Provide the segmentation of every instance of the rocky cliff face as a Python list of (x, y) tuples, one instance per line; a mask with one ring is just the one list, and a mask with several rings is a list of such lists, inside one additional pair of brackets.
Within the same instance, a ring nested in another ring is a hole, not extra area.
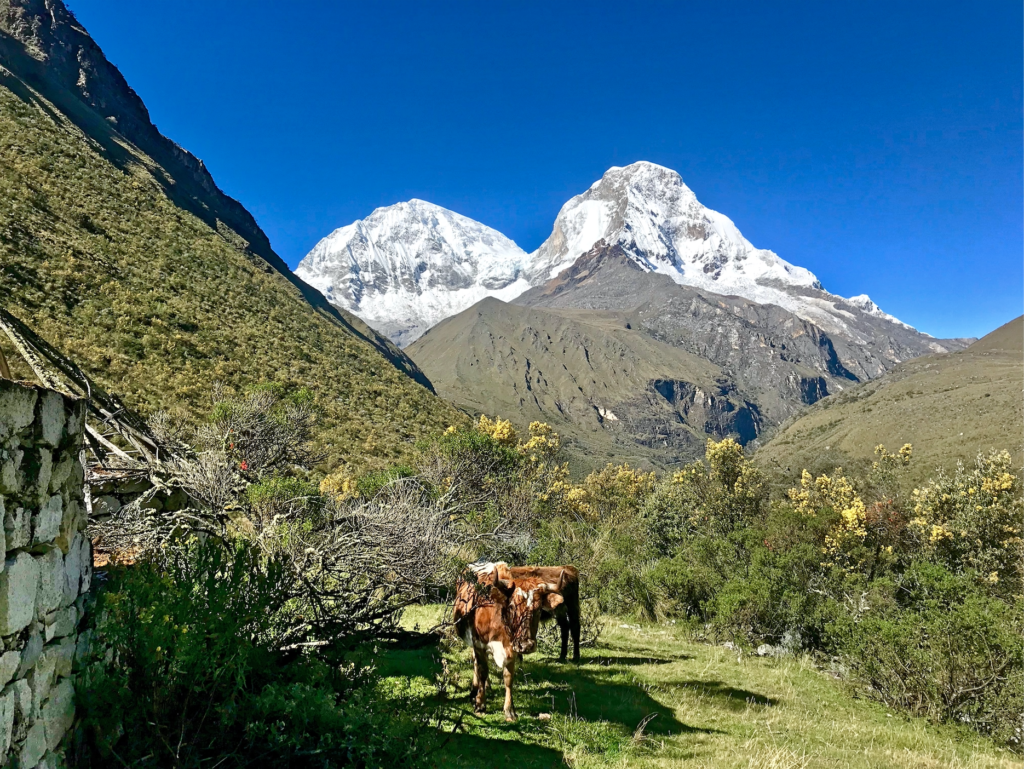
[(831, 337), (815, 325), (775, 305), (762, 305), (738, 297), (717, 295), (678, 284), (665, 275), (649, 272), (640, 267), (619, 244), (608, 246), (601, 243), (554, 279), (520, 296), (515, 303), (538, 308), (571, 308), (624, 313), (633, 329), (719, 365), (746, 392), (752, 394), (767, 424), (777, 423), (807, 404), (870, 376), (865, 372), (890, 367), (894, 362), (879, 360), (869, 349), (851, 344), (852, 353), (845, 359), (840, 356)]

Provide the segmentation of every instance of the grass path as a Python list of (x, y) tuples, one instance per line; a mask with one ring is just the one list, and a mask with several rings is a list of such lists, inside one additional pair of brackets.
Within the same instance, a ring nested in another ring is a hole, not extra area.
[[(437, 766), (489, 767), (510, 762), (519, 769), (538, 767), (741, 767), (748, 769), (922, 767), (1018, 767), (1021, 759), (962, 729), (934, 726), (890, 712), (878, 703), (854, 699), (843, 685), (800, 659), (755, 659), (727, 649), (689, 642), (683, 629), (670, 625), (636, 626), (610, 620), (597, 649), (584, 649), (581, 665), (561, 664), (543, 652), (528, 656), (517, 677), (516, 700), (520, 721), (506, 725), (501, 713), (499, 677), (492, 671), (487, 715), (475, 716), (467, 700), (471, 668), (466, 647), (386, 652), (379, 661), (384, 672), (398, 681), (410, 681), (413, 693), (425, 701), (437, 697), (436, 679), (448, 680), (452, 706), (445, 732), (461, 717), (463, 723), (438, 755)], [(440, 617), (440, 607), (418, 607), (407, 612), (404, 624), (426, 629)]]

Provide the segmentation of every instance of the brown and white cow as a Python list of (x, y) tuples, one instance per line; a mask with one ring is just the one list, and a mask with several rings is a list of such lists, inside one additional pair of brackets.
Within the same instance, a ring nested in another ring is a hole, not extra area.
[(541, 608), (541, 621), (554, 619), (558, 625), (561, 633), (560, 661), (564, 662), (567, 657), (569, 635), (573, 641), (573, 661), (578, 662), (580, 658), (580, 583), (578, 570), (572, 565), (556, 566), (510, 566), (504, 562), (477, 562), (467, 567), (474, 572), (481, 583), (492, 584), (495, 576), (508, 580), (513, 580), (526, 590), (539, 584), (560, 582), (563, 601), (555, 610)]
[(458, 634), (474, 651), (474, 672), (470, 695), (476, 712), (484, 713), (489, 672), (487, 657), (489, 652), (502, 675), (505, 688), (504, 713), (507, 722), (517, 718), (512, 699), (512, 689), (517, 661), (520, 655), (532, 652), (536, 647), (536, 637), (542, 610), (554, 612), (563, 601), (560, 592), (564, 585), (563, 577), (557, 582), (520, 585), (513, 579), (501, 578), (495, 564), (474, 564), (474, 568), (458, 581), (453, 617)]

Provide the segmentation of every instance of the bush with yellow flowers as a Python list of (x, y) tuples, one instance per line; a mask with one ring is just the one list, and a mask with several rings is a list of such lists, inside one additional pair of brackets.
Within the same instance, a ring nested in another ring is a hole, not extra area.
[(942, 564), (955, 573), (971, 572), (995, 592), (1020, 593), (1022, 576), (1024, 508), (1021, 479), (1014, 470), (1009, 452), (1001, 451), (978, 456), (973, 467), (968, 468), (961, 463), (952, 475), (941, 473), (933, 480), (913, 492), (913, 515), (910, 524), (928, 558)]
[(813, 518), (822, 515), (834, 515), (835, 522), (824, 540), (825, 565), (848, 565), (852, 552), (859, 549), (867, 535), (866, 521), (867, 507), (851, 482), (842, 472), (841, 468), (831, 475), (827, 474), (814, 478), (804, 469), (799, 488), (791, 489), (787, 494), (795, 510), (805, 516)]

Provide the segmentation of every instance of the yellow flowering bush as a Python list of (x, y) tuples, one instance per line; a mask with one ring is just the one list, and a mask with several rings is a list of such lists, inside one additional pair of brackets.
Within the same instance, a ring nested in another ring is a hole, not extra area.
[(924, 486), (913, 491), (913, 509), (910, 527), (917, 535), (922, 546), (931, 559), (942, 563), (955, 572), (973, 570), (980, 580), (999, 589), (1010, 589), (1020, 594), (1021, 564), (1024, 553), (1022, 530), (1023, 506), (1021, 476), (1014, 470), (1009, 452), (1001, 451), (978, 456), (973, 468), (968, 469), (961, 464), (952, 476), (941, 474)]
[(725, 535), (741, 525), (760, 519), (766, 511), (769, 489), (764, 475), (748, 461), (739, 444), (730, 438), (719, 442), (709, 440), (706, 446), (704, 462), (694, 462), (675, 472), (668, 481), (659, 485), (646, 510), (654, 536), (666, 548), (686, 535), (698, 532)]
[(325, 476), (325, 478), (320, 482), (319, 488), (321, 493), (329, 496), (339, 501), (355, 498), (359, 496), (358, 488), (356, 479), (340, 473)]
[(497, 417), (493, 420), (489, 419), (486, 415), (481, 415), (476, 428), (481, 432), (489, 436), (501, 445), (512, 446), (518, 446), (519, 442), (518, 434), (511, 422)]
[(799, 488), (790, 489), (788, 493), (789, 500), (798, 512), (809, 517), (816, 517), (826, 509), (838, 514), (837, 521), (825, 538), (824, 549), (827, 557), (826, 562), (833, 564), (845, 559), (853, 549), (863, 543), (867, 534), (866, 520), (867, 508), (851, 482), (838, 468), (833, 475), (824, 474), (814, 479), (807, 469), (803, 471)]

